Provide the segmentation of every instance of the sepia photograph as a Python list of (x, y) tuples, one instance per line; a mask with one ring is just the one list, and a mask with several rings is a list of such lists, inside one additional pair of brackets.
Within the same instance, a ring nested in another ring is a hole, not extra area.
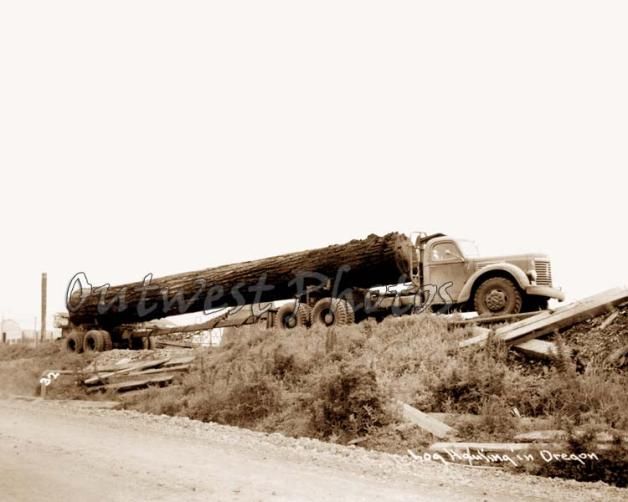
[(628, 238), (624, 224), (628, 186), (628, 3), (619, 0), (335, 1), (30, 1), (0, 0), (0, 381), (0, 502), (202, 502), (628, 501)]

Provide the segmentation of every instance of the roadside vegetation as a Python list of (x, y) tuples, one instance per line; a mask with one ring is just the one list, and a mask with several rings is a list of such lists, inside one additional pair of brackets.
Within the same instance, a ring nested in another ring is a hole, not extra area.
[[(540, 475), (569, 477), (585, 481), (602, 480), (620, 486), (628, 486), (628, 448), (618, 437), (628, 431), (628, 376), (625, 370), (606, 367), (599, 356), (599, 350), (613, 351), (613, 346), (595, 350), (602, 336), (588, 327), (557, 341), (563, 353), (553, 363), (528, 360), (493, 340), (483, 347), (458, 348), (458, 342), (468, 334), (462, 328), (450, 331), (438, 316), (390, 318), (380, 323), (370, 322), (329, 330), (320, 328), (271, 331), (256, 327), (239, 329), (226, 336), (221, 347), (198, 351), (194, 369), (169, 387), (148, 389), (120, 396), (127, 408), (150, 413), (180, 416), (298, 437), (303, 436), (402, 454), (424, 451), (435, 440), (430, 434), (404, 422), (400, 415), (399, 400), (426, 412), (434, 413), (458, 431), (458, 441), (512, 441), (515, 434), (535, 430), (561, 429), (571, 434), (566, 453), (595, 452), (594, 434), (604, 431), (618, 438), (599, 454), (600, 462), (529, 462), (517, 469)], [(22, 346), (0, 346), (0, 392), (37, 395), (41, 373), (48, 369), (81, 370), (94, 356), (61, 353), (58, 344), (45, 344), (35, 349)], [(88, 396), (71, 375), (50, 385), (48, 397), (81, 398)], [(628, 327), (628, 312), (623, 313), (615, 331)], [(568, 347), (582, 356), (574, 360), (565, 356)], [(627, 332), (618, 339), (626, 342)], [(590, 329), (590, 337), (581, 334)]]
[[(403, 422), (396, 402), (400, 400), (426, 412), (442, 413), (445, 420), (457, 429), (460, 441), (511, 441), (514, 434), (537, 429), (587, 430), (591, 433), (628, 430), (628, 376), (622, 372), (574, 362), (563, 355), (552, 363), (530, 361), (494, 341), (483, 347), (459, 349), (456, 344), (466, 335), (463, 329), (448, 331), (444, 322), (433, 316), (394, 318), (330, 330), (318, 329), (270, 332), (256, 327), (242, 329), (227, 337), (222, 346), (199, 356), (196, 370), (183, 377), (180, 385), (138, 393), (127, 399), (127, 407), (151, 413), (177, 415), (293, 436), (304, 436), (392, 452), (421, 451), (435, 440), (430, 435)], [(605, 480), (624, 487), (628, 481), (625, 447), (618, 442), (612, 452), (612, 459), (587, 466), (570, 466), (561, 471), (558, 463), (525, 465), (527, 472), (553, 476), (561, 474), (584, 480)], [(583, 448), (582, 439), (573, 439), (569, 447), (577, 451)]]
[(83, 399), (87, 397), (85, 390), (78, 385), (80, 372), (95, 356), (91, 354), (80, 354), (68, 353), (62, 350), (61, 343), (57, 342), (44, 342), (35, 347), (27, 344), (14, 344), (10, 345), (0, 344), (0, 394), (34, 397), (39, 396), (41, 387), (40, 379), (47, 370), (65, 370), (73, 372), (74, 374), (63, 375), (47, 388), (47, 397), (61, 399)]

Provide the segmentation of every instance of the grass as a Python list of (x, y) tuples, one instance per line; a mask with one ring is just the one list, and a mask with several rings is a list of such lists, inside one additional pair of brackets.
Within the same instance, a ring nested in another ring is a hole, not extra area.
[(63, 351), (59, 342), (45, 342), (36, 347), (24, 344), (0, 345), (0, 394), (32, 396), (40, 396), (40, 379), (46, 370), (68, 370), (77, 372), (77, 375), (61, 375), (47, 387), (47, 397), (52, 398), (65, 399), (88, 398), (82, 387), (77, 385), (79, 371), (89, 363), (95, 356), (91, 354), (71, 354)]
[[(510, 441), (515, 433), (538, 429), (628, 431), (628, 374), (590, 363), (584, 369), (563, 355), (552, 363), (532, 362), (492, 340), (483, 347), (458, 348), (458, 343), (467, 333), (461, 328), (448, 332), (446, 324), (436, 316), (390, 318), (378, 324), (370, 321), (330, 330), (320, 328), (270, 331), (255, 327), (243, 328), (227, 335), (222, 346), (200, 354), (192, 372), (182, 376), (170, 387), (145, 390), (124, 398), (126, 407), (150, 413), (176, 415), (298, 437), (303, 436), (405, 454), (408, 448), (418, 452), (435, 440), (427, 433), (402, 422), (395, 400), (401, 400), (425, 412), (452, 413), (460, 441)], [(0, 347), (0, 377), (23, 381), (32, 394), (36, 390), (41, 370), (55, 368), (77, 368), (87, 365), (87, 356), (60, 354), (58, 347), (42, 346), (37, 349)], [(585, 467), (556, 463), (527, 465), (528, 472), (544, 475), (562, 475), (584, 480), (604, 480), (624, 487), (627, 479), (625, 445), (618, 443), (612, 451), (603, 453), (603, 461)], [(71, 395), (81, 392), (53, 383), (51, 391)], [(575, 435), (570, 448), (594, 447)], [(571, 340), (567, 338), (558, 345), (567, 347)], [(514, 408), (525, 418), (514, 417)]]

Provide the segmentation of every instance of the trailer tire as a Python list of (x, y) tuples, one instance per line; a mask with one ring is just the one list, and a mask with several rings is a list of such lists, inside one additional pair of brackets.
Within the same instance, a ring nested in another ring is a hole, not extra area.
[(113, 349), (113, 344), (111, 336), (109, 332), (103, 330), (102, 333), (103, 333), (104, 343), (104, 351), (108, 351)]
[(86, 333), (84, 340), (84, 352), (101, 352), (105, 350), (106, 344), (104, 333), (107, 333), (102, 330), (91, 330)]
[(83, 352), (84, 346), (84, 339), (85, 335), (82, 331), (74, 330), (64, 338), (63, 345), (65, 351), (72, 353), (79, 353)]
[(344, 309), (345, 309), (347, 317), (347, 324), (354, 324), (355, 322), (355, 312), (353, 306), (348, 301), (344, 300), (338, 300), (343, 303), (342, 304)]
[(298, 327), (302, 327), (309, 326), (311, 321), (311, 308), (306, 304), (294, 302), (290, 302), (283, 305), (279, 308), (276, 314), (275, 319), (277, 326), (282, 329), (292, 329)]
[(328, 327), (348, 325), (354, 323), (354, 312), (349, 303), (340, 299), (327, 297), (319, 300), (314, 306), (312, 313), (312, 325), (316, 324)]
[(475, 293), (474, 298), (474, 308), (479, 315), (492, 315), (513, 314), (520, 313), (522, 306), (522, 296), (520, 291), (516, 285), (508, 278), (498, 276), (489, 278), (480, 284)]
[(142, 346), (143, 350), (152, 350), (156, 349), (157, 343), (156, 345), (156, 340), (154, 336), (146, 336), (141, 339), (142, 341)]

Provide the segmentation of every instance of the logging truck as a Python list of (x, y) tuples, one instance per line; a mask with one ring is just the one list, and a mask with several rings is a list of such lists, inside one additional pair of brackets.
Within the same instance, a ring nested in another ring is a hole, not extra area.
[[(64, 344), (68, 351), (104, 351), (114, 347), (135, 348), (153, 348), (156, 336), (260, 323), (269, 328), (289, 329), (319, 325), (329, 327), (350, 324), (368, 317), (379, 319), (392, 315), (407, 315), (427, 310), (443, 312), (458, 311), (475, 311), (486, 317), (545, 309), (549, 299), (564, 300), (563, 292), (553, 287), (549, 257), (539, 254), (481, 257), (472, 241), (436, 234), (415, 233), (410, 235), (391, 233), (384, 236), (373, 235), (343, 244), (158, 278), (147, 275), (142, 281), (115, 286), (92, 286), (84, 275), (73, 277), (66, 296), (67, 312), (56, 317), (56, 326), (62, 329)], [(203, 323), (184, 326), (168, 327), (158, 324), (158, 319), (195, 312), (206, 312), (209, 320)]]

